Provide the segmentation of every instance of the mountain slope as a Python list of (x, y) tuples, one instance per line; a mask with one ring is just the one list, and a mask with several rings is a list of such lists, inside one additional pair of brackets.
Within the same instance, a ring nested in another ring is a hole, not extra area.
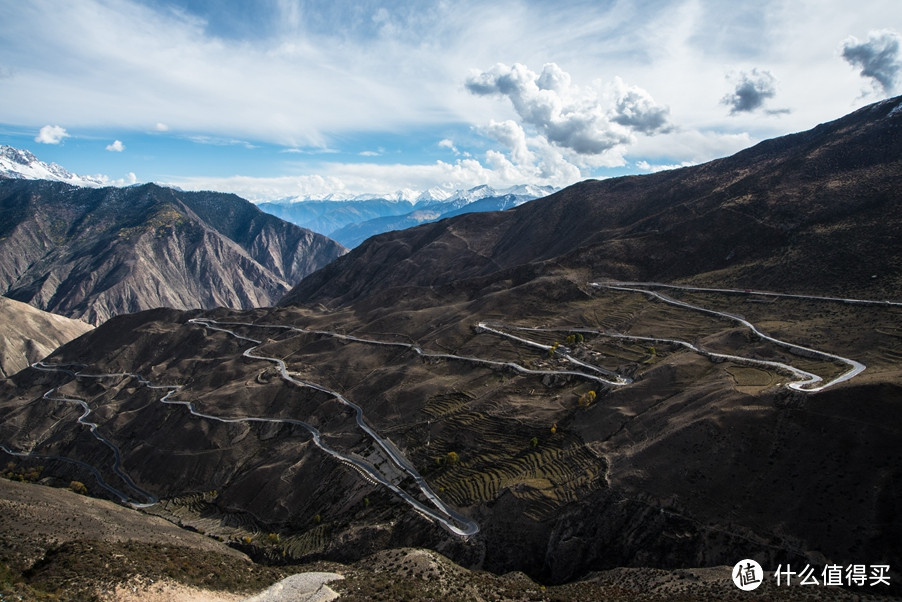
[(5, 378), (44, 358), (60, 346), (92, 329), (89, 324), (39, 310), (27, 304), (0, 296), (0, 322), (5, 326), (0, 334), (0, 379)]
[(333, 241), (268, 215), (236, 196), (213, 193), (184, 193), (150, 184), (138, 187), (89, 189), (72, 187), (64, 183), (0, 179), (0, 293), (55, 313), (99, 323), (113, 315), (161, 306), (180, 308), (227, 306), (236, 307), (269, 306), (295, 282), (340, 255), (345, 249)]
[(669, 281), (680, 279), (752, 287), (841, 292), (845, 286), (889, 296), (902, 287), (902, 255), (898, 243), (902, 211), (897, 192), (902, 184), (902, 112), (896, 97), (805, 132), (767, 141), (733, 156), (698, 166), (648, 175), (585, 182), (501, 214), (475, 214), (373, 238), (338, 261), (301, 282), (283, 303), (348, 302), (398, 286), (433, 286), (491, 274), (525, 264), (553, 263), (589, 269), (591, 278)]

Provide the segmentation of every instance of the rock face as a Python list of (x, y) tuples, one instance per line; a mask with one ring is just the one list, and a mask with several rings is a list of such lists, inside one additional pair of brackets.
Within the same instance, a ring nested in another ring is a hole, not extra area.
[(129, 188), (84, 189), (47, 181), (0, 180), (0, 293), (52, 312), (98, 324), (114, 315), (161, 306), (186, 309), (221, 306), (242, 308), (272, 305), (294, 283), (345, 252), (336, 242), (263, 213), (237, 196), (214, 193), (185, 193), (151, 184)]
[(596, 278), (653, 281), (681, 279), (749, 287), (841, 292), (844, 287), (890, 297), (902, 288), (900, 239), (902, 168), (902, 96), (873, 105), (809, 131), (763, 142), (731, 157), (693, 167), (654, 174), (585, 182), (505, 212), (473, 214), (371, 238), (335, 263), (302, 281), (281, 303), (346, 303), (401, 286), (438, 286), (473, 277), (489, 277), (518, 266), (548, 263), (589, 269)]
[(4, 325), (0, 337), (0, 379), (5, 378), (25, 368), (32, 363), (42, 359), (63, 344), (91, 330), (92, 326), (84, 322), (67, 318), (39, 310), (27, 304), (0, 296), (0, 322)]

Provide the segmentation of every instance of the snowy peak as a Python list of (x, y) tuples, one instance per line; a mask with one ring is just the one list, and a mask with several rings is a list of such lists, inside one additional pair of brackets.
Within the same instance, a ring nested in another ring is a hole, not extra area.
[(519, 197), (541, 198), (552, 194), (558, 190), (558, 189), (552, 186), (545, 185), (545, 186), (525, 184), (512, 187), (500, 192), (501, 195), (510, 194)]
[(467, 204), (481, 199), (490, 197), (501, 196), (496, 190), (487, 185), (481, 185), (465, 191), (458, 191), (447, 200), (453, 201), (462, 201)]
[(59, 181), (82, 187), (99, 187), (107, 184), (102, 179), (87, 176), (81, 176), (70, 172), (56, 163), (46, 163), (40, 160), (29, 151), (19, 149), (6, 145), (0, 145), (0, 178), (14, 179), (47, 180)]
[(501, 190), (497, 190), (488, 185), (482, 185), (466, 190), (451, 191), (445, 188), (435, 187), (418, 192), (407, 188), (398, 190), (392, 193), (368, 193), (354, 195), (340, 192), (316, 196), (309, 195), (285, 198), (270, 202), (285, 204), (314, 201), (351, 201), (362, 202), (371, 201), (408, 202), (415, 205), (430, 205), (442, 203), (458, 208), (483, 199), (513, 195), (519, 203), (553, 194), (557, 189), (551, 186), (541, 186), (525, 184)]

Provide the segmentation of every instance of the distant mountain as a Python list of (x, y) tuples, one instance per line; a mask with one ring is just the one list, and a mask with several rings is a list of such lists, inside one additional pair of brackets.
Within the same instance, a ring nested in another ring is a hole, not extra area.
[(397, 201), (382, 199), (336, 201), (332, 200), (310, 200), (291, 202), (277, 202), (261, 203), (257, 205), (261, 210), (302, 227), (331, 236), (331, 234), (347, 226), (379, 218), (401, 216), (413, 211), (414, 205), (408, 201)]
[(392, 195), (360, 195), (350, 200), (300, 200), (258, 204), (260, 209), (296, 224), (327, 235), (349, 248), (353, 248), (371, 236), (385, 232), (403, 229), (464, 213), (503, 210), (552, 193), (556, 190), (549, 186), (522, 185), (501, 191), (483, 185), (468, 190), (449, 193), (440, 189), (431, 189), (418, 194), (411, 191), (400, 191)]
[(330, 233), (330, 236), (348, 248), (354, 248), (372, 236), (386, 232), (405, 229), (462, 214), (505, 210), (522, 204), (534, 198), (529, 196), (516, 196), (512, 194), (484, 196), (475, 195), (469, 196), (462, 196), (447, 200), (418, 203), (413, 211), (402, 215), (381, 217), (361, 222), (349, 224)]
[(98, 187), (106, 184), (102, 179), (90, 176), (83, 176), (72, 173), (56, 163), (45, 163), (27, 150), (22, 150), (6, 145), (0, 145), (0, 178), (14, 179), (45, 180), (59, 181), (77, 186)]
[(0, 379), (5, 378), (44, 358), (60, 346), (92, 329), (92, 326), (82, 321), (72, 319), (42, 311), (27, 304), (0, 296), (0, 321), (4, 326), (0, 336)]
[(78, 188), (59, 182), (0, 179), (0, 293), (42, 309), (97, 324), (114, 315), (162, 306), (175, 308), (254, 307), (271, 305), (297, 281), (345, 252), (341, 244), (267, 214), (237, 196), (217, 193), (186, 193), (150, 184), (127, 188)]
[(588, 270), (588, 277), (668, 282), (680, 279), (792, 291), (828, 290), (839, 293), (848, 288), (896, 297), (902, 288), (902, 205), (897, 201), (902, 175), (902, 97), (879, 103), (802, 133), (765, 141), (736, 155), (696, 166), (653, 174), (579, 183), (545, 198), (502, 213), (470, 215), (371, 238), (349, 254), (301, 282), (283, 303), (335, 301), (347, 302), (401, 286), (434, 286), (476, 277), (485, 277), (528, 264), (536, 267), (550, 263)]

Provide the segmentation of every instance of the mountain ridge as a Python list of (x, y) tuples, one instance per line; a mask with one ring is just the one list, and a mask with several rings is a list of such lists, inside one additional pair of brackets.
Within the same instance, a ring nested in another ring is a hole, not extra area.
[(246, 307), (268, 305), (294, 282), (344, 252), (344, 248), (328, 239), (264, 213), (237, 196), (214, 193), (187, 193), (151, 184), (127, 188), (76, 188), (62, 182), (0, 179), (0, 290), (7, 296), (58, 313), (97, 324), (116, 314), (163, 306), (183, 308), (223, 306)]

